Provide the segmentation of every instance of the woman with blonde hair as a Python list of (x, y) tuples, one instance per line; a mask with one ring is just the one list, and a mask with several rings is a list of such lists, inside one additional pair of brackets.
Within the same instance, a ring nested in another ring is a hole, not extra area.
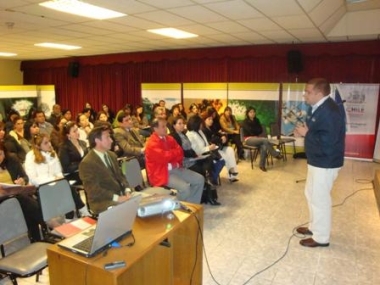
[[(37, 187), (41, 184), (56, 180), (64, 177), (62, 172), (62, 168), (59, 159), (50, 142), (50, 137), (46, 134), (36, 134), (32, 139), (32, 150), (27, 153), (25, 163), (25, 171), (29, 178), (29, 182)], [(72, 189), (72, 193), (75, 204), (77, 209), (82, 213), (87, 214), (87, 210), (83, 202), (80, 198), (78, 193)]]
[(53, 148), (51, 144), (49, 135), (45, 134), (36, 134), (32, 139), (32, 150), (27, 153), (25, 161), (25, 170), (30, 180), (30, 183), (36, 186), (56, 179), (63, 178), (63, 175), (61, 165), (56, 153)]

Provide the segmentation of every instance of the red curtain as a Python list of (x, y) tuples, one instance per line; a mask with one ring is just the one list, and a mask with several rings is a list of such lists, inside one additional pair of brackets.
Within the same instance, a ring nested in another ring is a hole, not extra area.
[[(69, 108), (75, 115), (82, 110), (87, 101), (97, 110), (101, 110), (101, 104), (106, 103), (112, 109), (116, 111), (121, 108), (127, 103), (134, 105), (141, 103), (141, 83), (154, 83), (161, 82), (170, 83), (201, 82), (304, 82), (313, 77), (319, 76), (327, 78), (330, 82), (359, 83), (380, 83), (380, 41), (326, 44), (253, 46), (152, 52), (97, 56), (76, 58), (79, 63), (79, 77), (71, 77), (68, 72), (68, 64), (72, 59), (62, 59), (22, 62), (21, 68), (24, 73), (24, 84), (35, 85), (55, 85), (58, 103), (64, 108)], [(288, 50), (298, 50), (302, 53), (304, 70), (298, 74), (292, 74), (288, 72), (287, 55)]]

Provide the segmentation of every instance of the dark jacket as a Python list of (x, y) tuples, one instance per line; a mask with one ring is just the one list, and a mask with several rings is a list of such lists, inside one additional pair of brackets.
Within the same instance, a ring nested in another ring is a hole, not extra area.
[(338, 106), (332, 98), (328, 98), (324, 103), (317, 108), (313, 114), (307, 116), (306, 122), (308, 127), (308, 131), (305, 137), (305, 148), (308, 164), (316, 167), (325, 168), (337, 168), (343, 166), (345, 145), (345, 120)]
[(197, 155), (193, 149), (187, 150), (183, 149), (182, 145), (182, 141), (178, 133), (174, 131), (170, 134), (177, 142), (181, 147), (182, 148), (184, 153), (184, 157), (192, 158), (197, 157)]
[(29, 180), (27, 174), (26, 175), (25, 171), (17, 157), (13, 154), (7, 154), (5, 160), (3, 163), (5, 167), (8, 171), (13, 181), (17, 180), (19, 178), (23, 178), (26, 184), (30, 181)]
[(248, 118), (245, 119), (242, 124), (243, 132), (245, 137), (252, 136), (260, 136), (261, 132), (262, 134), (263, 129), (259, 119), (256, 117), (252, 120), (251, 120)]
[(17, 141), (16, 139), (8, 134), (6, 134), (3, 141), (5, 149), (7, 150), (7, 153), (13, 154), (17, 157), (21, 164), (25, 162), (26, 153), (24, 149), (22, 147)]
[(62, 144), (60, 145), (58, 154), (60, 162), (61, 162), (62, 170), (64, 174), (69, 174), (65, 177), (69, 180), (77, 180), (80, 185), (81, 183), (78, 173), (79, 165), (82, 160), (88, 152), (87, 146), (85, 141), (79, 140), (79, 143), (84, 152), (83, 158), (77, 149), (70, 140), (64, 140)]
[(83, 159), (79, 166), (79, 174), (86, 192), (88, 200), (91, 210), (97, 214), (108, 209), (108, 207), (117, 204), (117, 202), (113, 201), (113, 194), (120, 195), (124, 194), (125, 188), (130, 187), (125, 177), (122, 173), (117, 161), (116, 156), (113, 152), (109, 151), (107, 152), (113, 169), (108, 169), (99, 156), (95, 152), (93, 149)]

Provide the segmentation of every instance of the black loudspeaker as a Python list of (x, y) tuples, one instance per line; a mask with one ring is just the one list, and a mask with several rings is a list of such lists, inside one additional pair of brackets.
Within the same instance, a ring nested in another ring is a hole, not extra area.
[(68, 68), (68, 72), (69, 76), (74, 77), (74, 78), (78, 77), (79, 73), (79, 62), (70, 62)]
[(287, 55), (288, 71), (290, 73), (298, 73), (302, 71), (303, 71), (303, 67), (302, 54), (300, 51), (296, 50), (290, 50), (292, 51), (288, 51)]

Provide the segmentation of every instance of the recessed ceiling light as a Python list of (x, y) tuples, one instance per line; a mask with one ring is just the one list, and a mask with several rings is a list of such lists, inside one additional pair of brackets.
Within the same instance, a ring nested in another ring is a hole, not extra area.
[(18, 54), (5, 52), (0, 52), (0, 56), (9, 57), (15, 56)]
[(177, 39), (181, 39), (188, 38), (198, 37), (198, 35), (190, 33), (174, 28), (164, 28), (160, 29), (154, 29), (146, 30), (149, 32), (165, 36)]
[(42, 47), (53, 48), (67, 50), (73, 50), (83, 48), (79, 46), (65, 45), (65, 44), (47, 43), (37, 43), (39, 44), (34, 44), (34, 46)]
[(119, 17), (126, 16), (126, 14), (121, 13), (111, 10), (93, 5), (83, 2), (76, 0), (53, 0), (45, 2), (38, 4), (41, 6), (67, 13), (90, 18), (101, 20), (115, 18)]

